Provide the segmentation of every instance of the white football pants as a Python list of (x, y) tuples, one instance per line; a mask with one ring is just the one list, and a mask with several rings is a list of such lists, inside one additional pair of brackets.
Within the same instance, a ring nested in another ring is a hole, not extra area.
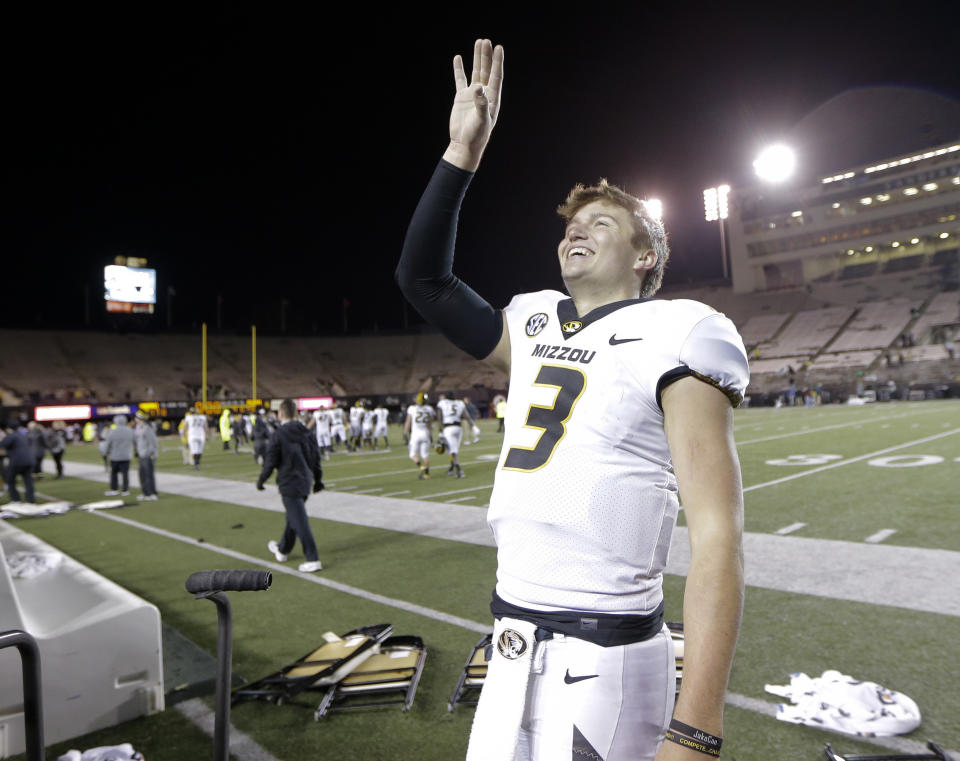
[[(659, 633), (647, 641), (622, 646), (604, 647), (561, 634), (555, 634), (553, 639), (534, 644), (515, 753), (513, 757), (487, 759), (491, 761), (556, 761), (560, 759), (599, 758), (603, 761), (637, 761), (653, 759), (662, 741), (673, 711), (676, 686), (674, 649), (668, 630), (665, 625)], [(506, 684), (498, 685), (495, 675), (499, 670), (490, 667), (480, 699), (510, 706), (511, 700), (501, 700), (501, 688), (510, 690)], [(492, 732), (497, 732), (496, 726), (516, 725), (517, 717), (502, 715), (489, 725)], [(470, 742), (481, 744), (484, 734), (475, 727)], [(494, 636), (493, 659), (503, 659)], [(483, 713), (488, 722), (493, 710)], [(471, 747), (469, 754), (483, 749)], [(509, 618), (499, 623), (511, 624)]]

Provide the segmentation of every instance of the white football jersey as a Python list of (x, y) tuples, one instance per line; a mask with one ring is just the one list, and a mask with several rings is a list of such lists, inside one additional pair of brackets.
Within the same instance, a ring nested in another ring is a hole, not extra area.
[(741, 338), (727, 317), (696, 301), (643, 299), (612, 303), (579, 318), (570, 298), (555, 290), (516, 296), (504, 311), (511, 343), (510, 397), (505, 420), (505, 436), (487, 517), (498, 546), (498, 594), (507, 601), (527, 608), (649, 613), (662, 601), (662, 576), (678, 509), (678, 496), (660, 402), (661, 391), (674, 380), (691, 375), (720, 388), (737, 405), (748, 383), (748, 362)]
[(389, 412), (385, 407), (378, 407), (374, 409), (376, 425), (379, 428), (387, 428)]
[(451, 399), (442, 399), (437, 402), (437, 408), (443, 425), (446, 426), (455, 424), (460, 422), (465, 406), (461, 400)]
[(208, 426), (206, 417), (203, 415), (192, 413), (186, 416), (187, 425), (186, 425), (188, 437), (193, 438), (205, 438)]
[(312, 415), (314, 419), (317, 435), (322, 435), (329, 434), (330, 428), (330, 414), (328, 410), (324, 409), (318, 409), (313, 412)]
[(421, 405), (413, 404), (408, 407), (407, 412), (408, 416), (412, 416), (411, 429), (410, 433), (411, 437), (418, 436), (429, 436), (430, 432), (430, 422), (436, 418), (436, 414), (433, 408), (429, 405)]

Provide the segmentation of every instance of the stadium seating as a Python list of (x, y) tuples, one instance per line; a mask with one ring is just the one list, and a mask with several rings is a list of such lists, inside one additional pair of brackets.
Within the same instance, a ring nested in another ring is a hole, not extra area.
[(830, 307), (822, 309), (799, 311), (781, 330), (777, 338), (757, 346), (760, 358), (795, 356), (804, 354), (811, 355), (821, 350), (838, 332), (853, 314), (853, 309), (846, 307)]
[(861, 304), (856, 315), (852, 318), (841, 334), (829, 347), (830, 352), (845, 352), (888, 347), (903, 331), (912, 318), (911, 310), (919, 308), (920, 303), (910, 299), (901, 298)]
[[(37, 640), (41, 659), (45, 741), (55, 743), (164, 709), (164, 695), (160, 616), (157, 608), (65, 555), (58, 566), (32, 578), (13, 578), (5, 558), (17, 552), (52, 553), (57, 550), (35, 537), (0, 520), (0, 631), (16, 629), (28, 632)], [(25, 751), (22, 686), (19, 658), (11, 648), (0, 652), (0, 758)]]

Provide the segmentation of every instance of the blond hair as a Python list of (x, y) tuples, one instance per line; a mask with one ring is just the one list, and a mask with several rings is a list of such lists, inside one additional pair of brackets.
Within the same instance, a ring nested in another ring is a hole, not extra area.
[(669, 248), (666, 233), (662, 223), (651, 215), (644, 202), (614, 185), (609, 184), (606, 179), (601, 179), (598, 185), (592, 186), (577, 184), (569, 193), (564, 203), (558, 207), (557, 212), (568, 223), (581, 208), (594, 201), (604, 201), (625, 209), (630, 215), (634, 232), (631, 242), (634, 248), (641, 251), (653, 250), (656, 255), (656, 263), (646, 274), (641, 285), (640, 297), (652, 297), (660, 288), (669, 254)]

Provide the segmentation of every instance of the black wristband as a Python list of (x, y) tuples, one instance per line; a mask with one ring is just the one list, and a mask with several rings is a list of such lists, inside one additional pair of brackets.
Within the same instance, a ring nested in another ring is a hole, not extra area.
[(670, 726), (665, 735), (667, 740), (715, 757), (719, 757), (723, 739), (695, 728), (676, 719), (671, 719)]

